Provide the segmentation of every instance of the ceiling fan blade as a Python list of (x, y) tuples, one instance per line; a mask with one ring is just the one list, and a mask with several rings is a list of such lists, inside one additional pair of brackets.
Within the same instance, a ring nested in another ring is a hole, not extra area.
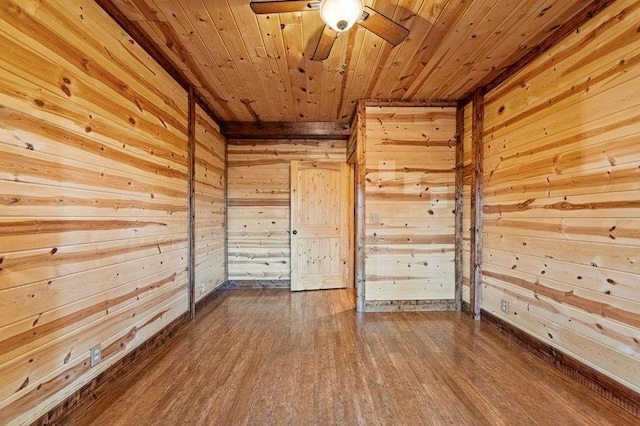
[(321, 61), (327, 59), (332, 49), (334, 43), (337, 37), (337, 31), (336, 31), (327, 25), (325, 25), (313, 55), (311, 59), (314, 61)]
[(393, 45), (396, 46), (402, 42), (409, 34), (409, 30), (371, 8), (365, 5), (365, 17), (358, 22), (363, 27), (379, 36)]
[(298, 0), (286, 0), (284, 1), (259, 1), (251, 2), (250, 6), (254, 13), (259, 14), (285, 13), (288, 12), (299, 12), (319, 9), (320, 1)]

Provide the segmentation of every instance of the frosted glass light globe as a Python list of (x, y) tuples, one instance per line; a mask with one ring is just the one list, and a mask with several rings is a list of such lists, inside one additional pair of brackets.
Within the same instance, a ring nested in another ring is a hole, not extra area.
[(343, 32), (348, 30), (359, 20), (362, 15), (364, 8), (363, 0), (325, 0), (321, 3), (320, 12), (322, 18), (325, 23), (338, 32)]

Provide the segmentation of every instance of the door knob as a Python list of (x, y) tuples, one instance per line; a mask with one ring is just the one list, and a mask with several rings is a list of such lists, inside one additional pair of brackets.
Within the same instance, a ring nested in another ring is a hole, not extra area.
[(294, 235), (298, 234), (297, 233), (297, 230), (293, 230), (292, 233)]

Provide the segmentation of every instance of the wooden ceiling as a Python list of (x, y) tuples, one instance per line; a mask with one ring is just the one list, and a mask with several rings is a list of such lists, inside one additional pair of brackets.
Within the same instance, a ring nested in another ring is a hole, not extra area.
[(249, 6), (249, 0), (112, 0), (116, 7), (142, 30), (186, 76), (222, 121), (349, 121), (358, 99), (408, 100), (459, 99), (475, 87), (485, 84), (547, 37), (560, 25), (589, 5), (589, 0), (366, 0), (365, 3), (410, 29), (410, 36), (396, 48), (359, 26), (339, 36), (328, 59), (323, 62), (314, 62), (310, 59), (324, 24), (317, 12), (289, 13), (255, 16)]

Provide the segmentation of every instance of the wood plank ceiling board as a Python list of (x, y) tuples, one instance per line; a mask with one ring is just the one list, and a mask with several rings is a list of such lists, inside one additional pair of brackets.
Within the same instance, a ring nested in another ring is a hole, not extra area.
[[(393, 49), (389, 46), (385, 46), (385, 50), (391, 50), (390, 55), (384, 63), (378, 66), (377, 70), (377, 74), (368, 90), (367, 98), (391, 98), (388, 94), (383, 92), (383, 89), (389, 85), (389, 81), (398, 81), (402, 75), (402, 69), (403, 62), (398, 59), (409, 56), (413, 58), (420, 47), (420, 42), (433, 25), (433, 22), (439, 13), (442, 4), (446, 3), (449, 0), (435, 0), (429, 1), (423, 0), (416, 14), (412, 13), (407, 9), (403, 15), (397, 19), (397, 22), (407, 27), (412, 29), (409, 37), (402, 43)], [(422, 20), (420, 25), (413, 25), (416, 20)]]
[(393, 47), (376, 35), (357, 25), (347, 33), (339, 35), (329, 57), (323, 63), (310, 60), (324, 24), (316, 11), (261, 15), (254, 15), (247, 0), (193, 1), (163, 0), (113, 0), (114, 4), (150, 37), (182, 71), (224, 121), (345, 121), (351, 120), (357, 99), (370, 98), (412, 101), (424, 99), (460, 99), (480, 84), (485, 84), (551, 34), (554, 30), (593, 3), (576, 0), (495, 0), (396, 0), (390, 1), (368, 0), (364, 3), (410, 29), (410, 36), (397, 47)]
[[(347, 81), (347, 86), (349, 90), (346, 98), (342, 103), (342, 110), (338, 112), (337, 120), (350, 118), (355, 111), (355, 105), (358, 100), (366, 97), (365, 95), (368, 88), (367, 82), (375, 78), (377, 74), (376, 69), (385, 42), (376, 35), (369, 31), (358, 29), (362, 36), (360, 42), (356, 44), (356, 48), (359, 47), (354, 66), (354, 73), (350, 75)], [(380, 2), (376, 7), (378, 11), (384, 15), (395, 18), (393, 10), (397, 7), (398, 1), (391, 1), (389, 2)]]
[[(449, 60), (442, 69), (443, 74), (450, 77), (437, 91), (424, 85), (416, 89), (419, 97), (446, 97), (471, 83), (476, 85), (480, 80), (483, 84), (489, 81), (485, 78), (490, 70), (495, 68), (502, 69), (517, 60), (521, 53), (543, 41), (556, 27), (578, 13), (584, 5), (569, 2), (561, 3), (554, 7), (557, 2), (553, 0), (539, 0), (534, 2), (525, 2), (519, 7), (507, 7), (508, 14), (504, 13), (504, 5), (494, 7), (479, 25), (469, 24), (466, 37), (460, 41), (460, 45), (465, 47), (457, 53), (461, 60), (466, 58), (466, 62)], [(544, 31), (540, 31), (538, 25), (543, 26), (547, 23)], [(493, 49), (498, 43), (505, 48)], [(481, 62), (485, 63), (481, 68), (475, 65)], [(524, 26), (519, 24), (525, 22)]]

